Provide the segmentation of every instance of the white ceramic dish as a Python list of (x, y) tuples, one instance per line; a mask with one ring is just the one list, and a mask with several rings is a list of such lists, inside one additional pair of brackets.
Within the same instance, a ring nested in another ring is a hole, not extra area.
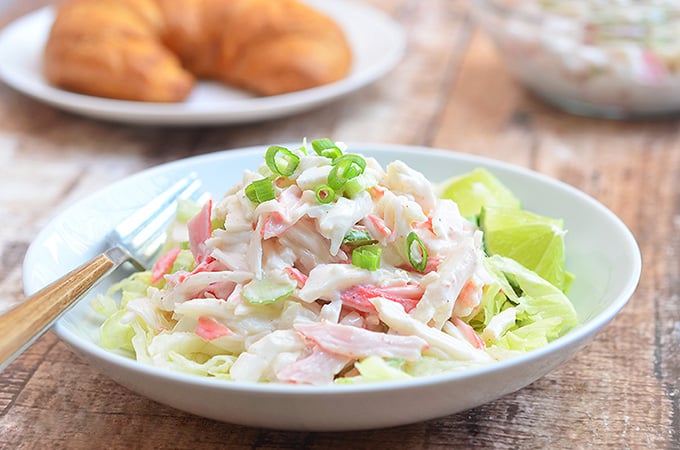
[[(307, 430), (341, 430), (386, 427), (444, 416), (486, 403), (528, 385), (565, 361), (592, 339), (599, 330), (613, 318), (633, 294), (640, 276), (641, 258), (635, 239), (623, 223), (601, 204), (574, 188), (531, 171), (490, 160), (459, 153), (424, 148), (377, 145), (350, 145), (351, 150), (377, 157), (383, 164), (399, 158), (436, 181), (479, 167), (486, 167), (494, 173), (522, 199), (526, 208), (538, 213), (563, 218), (567, 229), (567, 266), (577, 276), (570, 295), (582, 322), (578, 328), (546, 346), (517, 358), (463, 372), (399, 382), (358, 385), (306, 386), (238, 383), (178, 373), (147, 366), (128, 358), (105, 350), (97, 345), (98, 319), (91, 313), (87, 301), (82, 301), (55, 325), (56, 333), (88, 362), (124, 386), (157, 401), (191, 413), (223, 421), (260, 427)], [(23, 273), (26, 293), (30, 294), (101, 250), (104, 236), (121, 219), (176, 179), (195, 171), (213, 196), (219, 196), (240, 179), (243, 168), (255, 168), (262, 160), (264, 147), (219, 152), (177, 161), (144, 171), (114, 184), (73, 205), (51, 221), (30, 246), (25, 259)], [(125, 274), (117, 273), (98, 288), (104, 289)]]
[(338, 82), (307, 90), (269, 97), (255, 97), (248, 93), (213, 82), (200, 82), (185, 102), (173, 104), (160, 104), (114, 100), (83, 95), (66, 91), (50, 86), (42, 74), (42, 53), (54, 16), (53, 8), (48, 7), (22, 17), (0, 32), (0, 79), (18, 91), (59, 108), (94, 118), (127, 123), (157, 125), (208, 125), (252, 122), (284, 116), (319, 106), (357, 90), (379, 79), (395, 66), (403, 56), (406, 41), (404, 33), (399, 25), (383, 13), (367, 5), (349, 0), (304, 0), (334, 18), (344, 29), (353, 51), (353, 66), (350, 74)]

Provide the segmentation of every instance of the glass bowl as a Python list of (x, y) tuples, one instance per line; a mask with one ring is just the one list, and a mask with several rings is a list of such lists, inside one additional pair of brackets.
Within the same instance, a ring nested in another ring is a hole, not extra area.
[(531, 91), (548, 102), (572, 113), (609, 118), (637, 118), (672, 114), (680, 112), (680, 3), (676, 0), (648, 0), (644, 1), (622, 0), (470, 0), (472, 12), (483, 29), (494, 41), (508, 67), (517, 79)]

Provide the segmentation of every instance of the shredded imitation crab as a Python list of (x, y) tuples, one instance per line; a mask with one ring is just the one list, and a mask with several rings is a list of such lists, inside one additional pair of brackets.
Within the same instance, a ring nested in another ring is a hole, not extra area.
[[(475, 224), (461, 216), (454, 201), (437, 198), (430, 182), (422, 174), (397, 160), (383, 168), (375, 159), (347, 152), (343, 144), (321, 139), (296, 149), (271, 146), (259, 171), (245, 171), (243, 179), (220, 200), (199, 206), (190, 219), (175, 224), (186, 234), (169, 240), (166, 252), (150, 272), (137, 273), (112, 288), (123, 292), (120, 304), (106, 296), (99, 297), (94, 305), (108, 316), (101, 333), (103, 346), (131, 352), (139, 361), (161, 367), (239, 381), (320, 384), (396, 379), (461, 369), (492, 362), (528, 348), (513, 348), (521, 333), (504, 344), (502, 340), (531, 320), (523, 301), (502, 273), (515, 272), (514, 280), (548, 284), (514, 262), (501, 259), (490, 265), (482, 247), (482, 234)], [(543, 335), (541, 343), (558, 336), (572, 324), (563, 318), (551, 322), (554, 336)], [(547, 289), (556, 299), (572, 307), (560, 291)], [(555, 318), (530, 316), (541, 321)]]

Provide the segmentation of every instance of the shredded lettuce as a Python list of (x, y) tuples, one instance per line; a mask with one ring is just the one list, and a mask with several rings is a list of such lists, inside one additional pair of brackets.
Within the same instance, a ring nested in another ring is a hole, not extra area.
[(499, 282), (495, 282), (484, 287), (482, 296), (479, 307), (467, 321), (473, 328), (476, 332), (481, 333), (489, 323), (491, 319), (503, 310), (509, 303), (508, 297), (504, 293)]
[(445, 359), (441, 359), (431, 356), (423, 356), (420, 360), (413, 362), (409, 362), (405, 363), (403, 368), (404, 372), (414, 377), (419, 377), (461, 371), (476, 367), (480, 367), (484, 363), (477, 363), (469, 361), (464, 361)]
[(190, 250), (182, 249), (178, 254), (170, 270), (170, 273), (174, 273), (179, 271), (183, 271), (190, 272), (195, 268), (195, 261), (192, 254)]
[(165, 367), (175, 370), (201, 375), (210, 375), (228, 379), (229, 370), (237, 357), (224, 354), (224, 350), (202, 339), (192, 332), (175, 332), (173, 333), (161, 333), (150, 338), (148, 343), (143, 343), (150, 359), (154, 365)]
[(125, 307), (128, 301), (132, 299), (146, 296), (147, 289), (152, 285), (151, 280), (152, 275), (150, 271), (143, 271), (134, 273), (111, 286), (106, 293), (107, 296), (112, 296), (120, 292), (121, 296), (121, 307)]
[[(106, 318), (100, 328), (100, 343), (104, 348), (129, 352), (135, 351), (132, 341), (136, 333), (132, 324), (135, 319), (133, 314), (129, 313), (127, 305), (130, 301), (145, 296), (148, 289), (151, 285), (151, 275), (149, 271), (134, 273), (111, 286), (106, 293), (97, 295), (90, 303), (93, 310)], [(116, 302), (112, 297), (120, 293), (120, 303)]]
[(224, 379), (231, 379), (229, 372), (236, 358), (230, 355), (216, 355), (211, 357), (202, 363), (192, 359), (188, 358), (177, 352), (172, 351), (168, 353), (168, 360), (175, 370), (203, 376), (211, 376)]
[(187, 199), (182, 199), (180, 198), (177, 203), (176, 220), (181, 223), (186, 223), (196, 215), (201, 210), (201, 206), (197, 203)]
[(134, 348), (132, 344), (132, 340), (136, 334), (131, 323), (124, 321), (124, 317), (127, 313), (126, 309), (121, 309), (111, 315), (105, 320), (100, 329), (100, 344), (105, 348), (113, 350), (121, 350), (129, 352), (134, 352)]
[(109, 295), (97, 294), (90, 302), (90, 306), (94, 312), (104, 317), (109, 317), (116, 313), (119, 309), (119, 304)]
[(335, 382), (341, 384), (347, 384), (367, 382), (403, 380), (412, 378), (413, 377), (400, 369), (404, 362), (403, 360), (397, 359), (386, 360), (380, 357), (374, 356), (370, 356), (354, 364), (355, 369), (360, 373), (356, 376), (338, 378)]
[(177, 205), (177, 210), (174, 220), (168, 226), (166, 230), (166, 240), (163, 246), (162, 253), (177, 247), (188, 249), (188, 240), (187, 223), (201, 210), (201, 206), (197, 203), (187, 199), (179, 199)]

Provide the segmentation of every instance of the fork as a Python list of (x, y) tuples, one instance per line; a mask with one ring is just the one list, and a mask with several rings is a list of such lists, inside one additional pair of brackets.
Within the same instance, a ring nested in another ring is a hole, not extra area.
[(179, 199), (202, 200), (201, 184), (194, 173), (186, 178), (180, 179), (116, 226), (106, 239), (105, 250), (93, 258), (27, 298), (17, 306), (0, 316), (0, 329), (4, 331), (0, 341), (0, 372), (40, 336), (62, 315), (100, 281), (124, 263), (130, 262), (139, 270), (149, 269), (165, 241), (165, 231), (176, 213), (176, 203)]

